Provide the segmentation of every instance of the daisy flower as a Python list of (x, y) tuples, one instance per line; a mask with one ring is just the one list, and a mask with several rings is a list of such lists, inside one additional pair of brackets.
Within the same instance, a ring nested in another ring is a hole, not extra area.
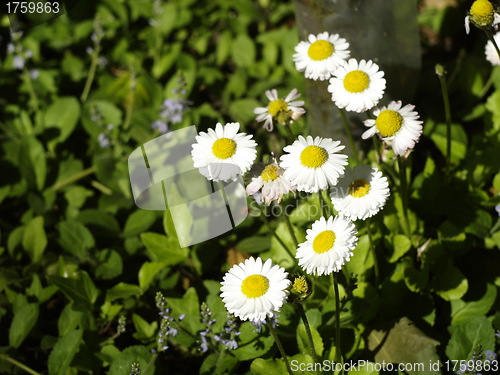
[(191, 153), (195, 167), (199, 169), (202, 174), (210, 180), (217, 181), (223, 181), (234, 180), (237, 175), (247, 172), (251, 167), (256, 157), (256, 142), (252, 140), (252, 136), (245, 133), (238, 133), (240, 127), (240, 123), (229, 123), (224, 126), (217, 122), (215, 130), (208, 128), (208, 133), (200, 132), (196, 139), (197, 143), (193, 144)]
[(306, 138), (299, 136), (297, 140), (291, 145), (286, 146), (283, 150), (288, 153), (280, 158), (280, 166), (285, 169), (283, 177), (295, 185), (298, 191), (313, 192), (318, 192), (336, 184), (339, 176), (343, 175), (345, 166), (347, 163), (347, 155), (336, 153), (345, 148), (339, 141), (334, 141), (329, 138), (317, 137), (313, 139), (310, 135)]
[(309, 34), (308, 41), (301, 41), (295, 48), (296, 53), (293, 56), (296, 68), (300, 72), (305, 72), (305, 77), (316, 80), (325, 80), (331, 77), (334, 70), (350, 56), (349, 45), (346, 40), (342, 38), (337, 34), (329, 34), (327, 31), (316, 35)]
[(290, 124), (302, 116), (305, 112), (304, 108), (302, 108), (304, 101), (294, 101), (301, 96), (295, 88), (283, 99), (278, 98), (277, 90), (267, 90), (265, 93), (270, 102), (267, 107), (258, 107), (254, 109), (254, 113), (258, 115), (256, 119), (259, 122), (264, 121), (264, 129), (270, 132), (273, 130), (273, 120), (274, 120), (283, 125)]
[[(265, 202), (267, 206), (273, 201), (280, 202), (284, 194), (295, 190), (295, 187), (283, 177), (284, 170), (276, 163), (272, 163), (267, 165), (266, 165), (258, 176), (252, 178), (252, 182), (247, 186), (246, 191), (247, 195), (253, 195), (255, 199), (259, 204)], [(261, 194), (256, 197), (256, 193), (261, 189)]]
[[(500, 58), (492, 42), (488, 41), (485, 47), (485, 53), (487, 61), (488, 61), (493, 65), (500, 65)], [(500, 45), (500, 33), (496, 33), (494, 36), (494, 39), (497, 45)]]
[(318, 275), (328, 275), (334, 272), (338, 272), (341, 268), (350, 258), (353, 255), (352, 250), (356, 247), (357, 241), (357, 231), (353, 223), (342, 216), (338, 216), (334, 219), (331, 215), (328, 220), (323, 217), (313, 223), (312, 228), (307, 230), (306, 241), (300, 244), (296, 254), (299, 264), (306, 273)]
[(260, 256), (257, 259), (250, 258), (239, 264), (232, 267), (225, 275), (221, 284), (221, 297), (228, 311), (243, 320), (248, 320), (252, 322), (261, 322), (265, 321), (266, 317), (270, 318), (274, 316), (274, 311), (279, 311), (285, 302), (289, 293), (287, 289), (291, 283), (287, 278), (288, 274), (283, 268), (276, 265), (273, 266), (270, 258), (263, 264)]
[(361, 60), (358, 64), (357, 60), (351, 58), (335, 70), (332, 77), (329, 82), (328, 90), (332, 95), (332, 100), (338, 108), (345, 108), (346, 111), (363, 112), (375, 106), (383, 96), (386, 86), (386, 82), (383, 71), (380, 71), (378, 65), (370, 61)]
[(333, 188), (330, 195), (332, 203), (339, 214), (353, 221), (359, 219), (363, 220), (373, 216), (383, 208), (390, 194), (388, 181), (378, 169), (365, 165), (357, 165), (354, 169), (346, 168), (345, 174), (339, 181), (337, 185)]
[(470, 22), (474, 23), (478, 28), (482, 28), (494, 26), (500, 22), (500, 16), (495, 10), (494, 6), (487, 0), (476, 0), (472, 5), (465, 19), (465, 30), (468, 35), (470, 31)]
[(365, 125), (370, 128), (362, 134), (362, 138), (366, 139), (372, 136), (376, 133), (379, 133), (384, 141), (392, 141), (392, 147), (396, 155), (404, 155), (410, 149), (412, 149), (422, 133), (422, 121), (419, 121), (419, 114), (412, 109), (416, 108), (410, 104), (403, 107), (401, 101), (392, 101), (387, 107), (383, 107), (373, 112), (377, 119), (369, 119), (364, 121)]

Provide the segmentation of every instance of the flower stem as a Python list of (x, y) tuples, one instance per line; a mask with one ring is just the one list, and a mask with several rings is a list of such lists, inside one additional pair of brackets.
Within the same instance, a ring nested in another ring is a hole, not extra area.
[(287, 135), (290, 139), (288, 140), (291, 144), (292, 143), (294, 142), (296, 138), (292, 131), (290, 127), (290, 124), (285, 124), (287, 125), (284, 125)]
[(329, 214), (329, 208), (325, 201), (325, 200), (322, 194), (322, 190), (318, 192), (319, 203), (322, 213), (326, 220), (327, 219), (328, 219), (330, 215)]
[(286, 354), (279, 338), (277, 334), (276, 330), (272, 325), (271, 323), (267, 322), (266, 323), (269, 329), (282, 356), (286, 366), (287, 370), (290, 375), (293, 375), (288, 358)]
[(488, 38), (492, 43), (499, 57), (500, 57), (500, 51), (499, 47), (496, 42), (493, 36), (493, 35), (489, 29), (484, 29), (486, 34)]
[(334, 291), (335, 293), (335, 304), (336, 308), (335, 313), (335, 355), (334, 359), (336, 363), (343, 362), (341, 351), (340, 330), (340, 297), (338, 283), (338, 277), (336, 272), (334, 275), (332, 273)]
[(0, 359), (2, 359), (14, 365), (28, 373), (32, 375), (40, 375), (40, 373), (39, 373), (20, 362), (16, 360), (5, 354), (0, 354)]
[(74, 182), (78, 181), (78, 180), (87, 176), (94, 173), (96, 171), (96, 167), (92, 166), (80, 172), (75, 174), (60, 182), (52, 186), (51, 190), (55, 191), (59, 190), (64, 187)]
[(93, 82), (98, 62), (100, 50), (100, 46), (98, 45), (97, 45), (92, 53), (91, 58), (91, 63), (83, 91), (80, 98), (82, 103), (86, 102), (87, 99)]
[(408, 236), (411, 231), (408, 218), (408, 189), (407, 182), (406, 163), (406, 159), (405, 159), (399, 155), (397, 157), (399, 169), (400, 177), (400, 191), (402, 203), (403, 214), (405, 226), (405, 231)]
[(446, 148), (447, 170), (447, 174), (449, 174), (451, 166), (451, 115), (449, 98), (447, 84), (445, 76), (446, 73), (444, 69), (441, 65), (436, 65), (436, 72), (439, 78), (441, 89), (444, 105), (447, 134)]
[(289, 231), (294, 244), (297, 248), (298, 244), (298, 240), (297, 239), (290, 220), (289, 217), (286, 212), (286, 209), (283, 210), (285, 223)]
[(371, 252), (374, 260), (374, 264), (375, 280), (377, 287), (379, 284), (379, 274), (380, 276), (376, 251), (375, 250), (374, 243), (371, 231), (371, 223), (370, 219), (366, 219), (366, 225), (369, 242)]
[(22, 76), (25, 83), (28, 89), (32, 101), (35, 108), (35, 111), (38, 115), (40, 111), (38, 97), (34, 89), (32, 80), (29, 72), (27, 68), (25, 67), (24, 66)]
[(271, 233), (274, 237), (279, 243), (287, 252), (292, 258), (292, 259), (295, 258), (293, 254), (293, 253), (276, 232), (269, 221), (269, 219), (265, 212), (264, 214), (261, 209), (261, 218), (263, 215), (264, 219), (264, 222), (266, 226)]
[(349, 124), (347, 120), (347, 118), (343, 109), (337, 107), (339, 110), (345, 129), (345, 131), (348, 137), (353, 155), (356, 164), (360, 163), (359, 162), (357, 150), (355, 144)]
[(304, 324), (310, 347), (311, 356), (314, 362), (315, 363), (319, 363), (315, 348), (310, 327), (303, 305), (300, 302), (296, 304), (300, 316)]

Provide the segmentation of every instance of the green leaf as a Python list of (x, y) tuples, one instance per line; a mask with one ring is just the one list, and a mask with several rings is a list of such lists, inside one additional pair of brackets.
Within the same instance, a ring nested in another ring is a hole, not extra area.
[(49, 375), (65, 375), (82, 341), (83, 330), (75, 330), (60, 338), (51, 352), (48, 361), (48, 369)]
[(98, 266), (96, 267), (95, 272), (96, 277), (104, 279), (111, 279), (116, 277), (122, 274), (123, 268), (123, 264), (122, 259), (119, 253), (114, 250), (106, 249), (97, 253), (96, 258), (98, 262)]
[[(296, 248), (289, 231), (284, 222), (280, 222), (275, 229), (276, 233), (286, 246), (286, 250), (274, 236), (271, 237), (271, 249), (261, 254), (262, 259), (272, 258), (274, 264), (280, 264), (282, 267), (287, 268), (294, 266), (296, 261), (294, 257)], [(296, 226), (292, 224), (293, 230), (299, 244), (305, 240), (305, 233)]]
[(59, 241), (62, 247), (70, 253), (76, 256), (81, 260), (87, 259), (88, 252), (86, 251), (95, 246), (94, 239), (91, 232), (80, 222), (75, 220), (70, 220), (68, 221), (63, 221), (58, 224), (59, 234)]
[(481, 345), (484, 351), (489, 350), (494, 350), (495, 346), (495, 332), (489, 320), (484, 316), (480, 316), (465, 321), (459, 324), (450, 326), (451, 337), (446, 348), (446, 354), (450, 360), (469, 360), (479, 344)]
[(35, 263), (41, 260), (41, 258), (47, 245), (47, 239), (46, 234), (44, 228), (44, 217), (39, 216), (32, 219), (28, 224), (25, 229), (23, 237), (23, 246), (28, 253), (33, 262)]
[(138, 235), (150, 228), (156, 220), (157, 216), (153, 211), (143, 210), (137, 210), (130, 215), (125, 223), (125, 227), (123, 231), (123, 234), (125, 237)]
[(84, 317), (84, 313), (82, 311), (74, 310), (73, 307), (73, 303), (68, 303), (63, 310), (60, 315), (58, 321), (58, 328), (59, 336), (63, 337), (67, 335), (71, 332), (75, 330), (80, 326), (82, 321)]
[(135, 339), (142, 340), (151, 340), (155, 335), (156, 331), (158, 327), (158, 322), (154, 321), (150, 324), (138, 315), (134, 313), (132, 316), (132, 318), (136, 331), (133, 335)]
[(123, 350), (120, 354), (116, 356), (111, 364), (108, 375), (122, 375), (130, 373), (132, 363), (138, 363), (141, 370), (142, 370), (141, 375), (152, 375), (155, 373), (155, 369), (154, 362), (150, 366), (151, 357), (152, 355), (149, 349), (144, 346), (131, 346)]
[(91, 311), (99, 293), (98, 289), (95, 286), (88, 274), (84, 271), (80, 270), (76, 274), (75, 278), (56, 276), (48, 276), (48, 281), (55, 285), (65, 294), (67, 298), (74, 302), (76, 306), (80, 306)]
[[(376, 363), (380, 363), (384, 361), (387, 363), (425, 363), (436, 362), (440, 359), (436, 353), (436, 347), (439, 342), (427, 336), (411, 321), (403, 316), (395, 325), (388, 329), (371, 331), (368, 337), (368, 346), (370, 350), (376, 350), (374, 358)], [(419, 374), (424, 375), (441, 374), (440, 372), (424, 367), (423, 371), (414, 367), (414, 371), (408, 371), (408, 374)]]
[(191, 333), (191, 334), (196, 335), (198, 331), (204, 329), (204, 325), (200, 321), (200, 305), (196, 289), (190, 287), (186, 292), (182, 298), (165, 298), (168, 304), (172, 309), (173, 315), (177, 317), (183, 314), (185, 315), (183, 322), (183, 327)]
[(41, 143), (35, 137), (27, 137), (29, 138), (24, 138), (20, 146), (19, 159), (19, 165), (21, 174), (28, 184), (29, 187), (33, 189), (42, 190), (45, 184), (47, 169), (47, 164), (45, 155), (45, 151)]
[(188, 248), (180, 248), (177, 240), (156, 233), (148, 232), (140, 235), (142, 241), (146, 247), (150, 256), (153, 261), (162, 263), (164, 266), (177, 264), (187, 259), (188, 253)]
[(234, 369), (238, 364), (238, 359), (226, 351), (219, 354), (214, 353), (206, 357), (202, 364), (200, 368), (200, 374), (203, 375), (204, 374), (208, 375), (229, 374), (234, 373)]
[(139, 285), (143, 291), (143, 292), (147, 290), (157, 273), (162, 270), (166, 266), (162, 263), (154, 262), (144, 262), (139, 271), (138, 277), (139, 281)]
[(9, 345), (15, 348), (19, 347), (32, 329), (35, 325), (38, 319), (39, 313), (39, 308), (37, 304), (24, 302), (22, 306), (17, 309), (11, 324), (9, 332)]
[[(297, 328), (297, 339), (299, 351), (303, 353), (310, 353), (311, 351), (309, 340), (306, 331), (304, 323), (300, 323)], [(318, 357), (322, 355), (324, 348), (323, 340), (318, 332), (314, 327), (310, 326), (310, 328), (315, 350)]]
[(268, 236), (264, 237), (258, 236), (252, 236), (245, 238), (239, 242), (236, 246), (238, 251), (252, 254), (253, 253), (258, 253), (265, 250), (268, 250), (271, 242)]
[(489, 311), (493, 305), (497, 296), (497, 288), (491, 284), (487, 284), (485, 293), (479, 300), (467, 302), (460, 299), (452, 300), (451, 303), (451, 310), (452, 324), (458, 324), (466, 321), (472, 318), (486, 315)]
[(58, 137), (51, 141), (49, 141), (49, 148), (53, 150), (56, 144), (65, 141), (73, 131), (77, 124), (81, 111), (79, 101), (73, 97), (62, 97), (55, 100), (48, 108), (45, 114), (45, 125), (47, 129), (53, 127), (57, 129), (59, 133)]
[(139, 286), (131, 284), (120, 282), (107, 291), (106, 297), (106, 301), (112, 302), (117, 299), (124, 299), (128, 298), (132, 296), (138, 296), (142, 295), (142, 290)]
[(468, 290), (468, 281), (460, 270), (452, 265), (451, 263), (447, 263), (445, 267), (438, 272), (436, 276), (431, 285), (433, 289), (439, 296), (448, 301), (461, 298)]
[(370, 250), (370, 246), (369, 239), (368, 235), (361, 235), (359, 239), (358, 243), (356, 247), (353, 251), (353, 255), (349, 261), (346, 266), (349, 272), (359, 275), (362, 275), (368, 270), (374, 266), (373, 255)]
[(239, 327), (240, 334), (238, 337), (239, 347), (231, 352), (241, 361), (262, 357), (274, 346), (274, 340), (270, 333), (264, 334), (256, 332), (255, 327), (250, 322), (245, 322)]
[(389, 260), (389, 262), (393, 263), (395, 262), (409, 251), (411, 247), (411, 241), (407, 236), (400, 234), (396, 234), (392, 240), (393, 252)]
[(256, 358), (252, 363), (250, 368), (253, 374), (258, 375), (287, 375), (288, 373), (285, 365), (282, 359), (266, 359)]
[[(467, 136), (465, 132), (460, 124), (451, 124), (451, 158), (453, 162), (457, 163), (464, 158), (467, 152)], [(433, 127), (427, 124), (423, 127), (434, 128), (430, 136), (430, 137), (434, 142), (443, 155), (446, 155), (446, 145), (447, 141), (446, 128), (446, 124), (438, 124)]]
[(231, 50), (231, 54), (232, 58), (236, 65), (243, 67), (251, 67), (255, 63), (256, 51), (254, 41), (245, 34), (239, 34), (232, 42)]

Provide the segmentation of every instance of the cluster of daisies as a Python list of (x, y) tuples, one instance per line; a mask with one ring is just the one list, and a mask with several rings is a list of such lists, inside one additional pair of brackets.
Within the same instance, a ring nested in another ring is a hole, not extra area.
[(498, 47), (500, 44), (500, 32), (498, 32), (493, 35), (491, 33), (491, 29), (497, 30), (500, 23), (500, 15), (496, 10), (493, 4), (487, 0), (475, 0), (472, 4), (469, 10), (468, 14), (465, 18), (465, 30), (468, 35), (470, 31), (470, 23), (474, 24), (477, 27), (484, 30), (488, 35), (490, 40), (486, 43), (485, 52), (486, 58), (493, 66), (500, 65), (500, 53)]
[[(299, 136), (292, 144), (284, 147), (280, 158), (260, 168), (247, 187), (247, 193), (252, 196), (260, 203), (270, 204), (274, 202), (279, 203), (284, 195), (296, 191), (321, 194), (325, 190), (329, 191), (332, 203), (338, 212), (338, 216), (318, 219), (307, 232), (306, 241), (298, 245), (295, 253), (299, 265), (307, 274), (326, 275), (339, 271), (352, 255), (357, 243), (357, 231), (353, 221), (370, 217), (382, 209), (389, 195), (388, 180), (374, 167), (359, 165), (353, 169), (346, 167), (348, 156), (341, 153), (344, 147), (340, 142), (328, 138)], [(222, 283), (222, 298), (229, 312), (246, 321), (261, 322), (278, 311), (286, 300), (290, 283), (284, 269), (272, 263), (270, 259), (263, 263), (260, 258), (251, 258), (229, 270)], [(241, 132), (239, 123), (229, 123), (225, 125), (218, 123), (215, 128), (199, 134), (192, 148), (192, 156), (195, 167), (211, 181), (227, 181), (249, 172), (257, 157), (257, 144), (251, 136)]]
[[(319, 218), (306, 232), (306, 241), (297, 245), (295, 256), (299, 265), (305, 273), (320, 276), (338, 272), (352, 256), (358, 240), (354, 221), (368, 219), (380, 211), (386, 203), (390, 193), (388, 181), (377, 168), (361, 164), (348, 168), (347, 155), (340, 153), (346, 147), (339, 142), (329, 138), (301, 136), (283, 148), (278, 159), (273, 156), (269, 164), (254, 166), (257, 155), (257, 145), (252, 136), (241, 132), (239, 123), (229, 123), (225, 125), (218, 123), (214, 129), (199, 133), (192, 147), (192, 156), (195, 167), (211, 181), (229, 181), (250, 171), (256, 171), (245, 191), (260, 204), (279, 203), (285, 194), (297, 191), (321, 194), (325, 191), (329, 192), (331, 203), (339, 215)], [(374, 120), (371, 115), (364, 123), (368, 128), (362, 135), (363, 140), (377, 134), (386, 142), (392, 145), (395, 155), (405, 155), (419, 139), (422, 129), (421, 122), (412, 105), (403, 106), (399, 101), (390, 102), (386, 107), (374, 108), (383, 96), (386, 84), (384, 74), (374, 62), (350, 58), (349, 43), (338, 35), (331, 35), (325, 32), (308, 38), (297, 46), (294, 61), (298, 70), (305, 73), (307, 79), (331, 80), (328, 89), (336, 106), (347, 111), (363, 112), (373, 110)], [(224, 276), (221, 289), (221, 296), (228, 311), (243, 320), (249, 320), (255, 323), (263, 322), (279, 311), (289, 295), (290, 283), (287, 272), (278, 265), (273, 265), (270, 259), (264, 262), (259, 257), (247, 259), (244, 263), (233, 266)], [(266, 91), (269, 102), (267, 107), (256, 108), (257, 121), (264, 122), (265, 130), (272, 131), (276, 123), (287, 127), (305, 113), (299, 93), (294, 89), (284, 98), (280, 98), (276, 90)]]

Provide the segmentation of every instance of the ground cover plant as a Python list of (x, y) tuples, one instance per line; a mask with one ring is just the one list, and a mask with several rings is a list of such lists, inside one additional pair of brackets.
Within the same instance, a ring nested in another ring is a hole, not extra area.
[[(0, 231), (0, 373), (11, 374), (282, 374), (497, 374), (500, 337), (500, 94), (499, 7), (495, 1), (441, 0), (365, 2), (286, 1), (100, 0), (92, 2), (67, 2), (67, 13), (46, 23), (12, 31), (9, 17), (2, 14), (0, 34), (1, 134)], [(222, 191), (240, 177), (248, 210), (246, 219), (224, 234), (182, 247), (181, 233), (191, 232), (202, 206), (193, 211), (145, 210), (136, 205), (128, 162), (131, 154), (147, 142), (193, 126), (197, 129), (188, 156), (210, 187)], [(392, 29), (394, 48), (377, 57), (369, 54), (370, 46), (356, 43), (368, 34), (384, 46), (384, 33), (367, 32), (370, 23), (322, 29), (320, 24), (307, 25), (309, 19), (343, 8), (343, 18), (380, 15), (401, 19), (402, 3), (414, 5), (412, 16)], [(414, 25), (417, 48), (401, 36)], [(417, 57), (388, 64), (392, 53)]]

